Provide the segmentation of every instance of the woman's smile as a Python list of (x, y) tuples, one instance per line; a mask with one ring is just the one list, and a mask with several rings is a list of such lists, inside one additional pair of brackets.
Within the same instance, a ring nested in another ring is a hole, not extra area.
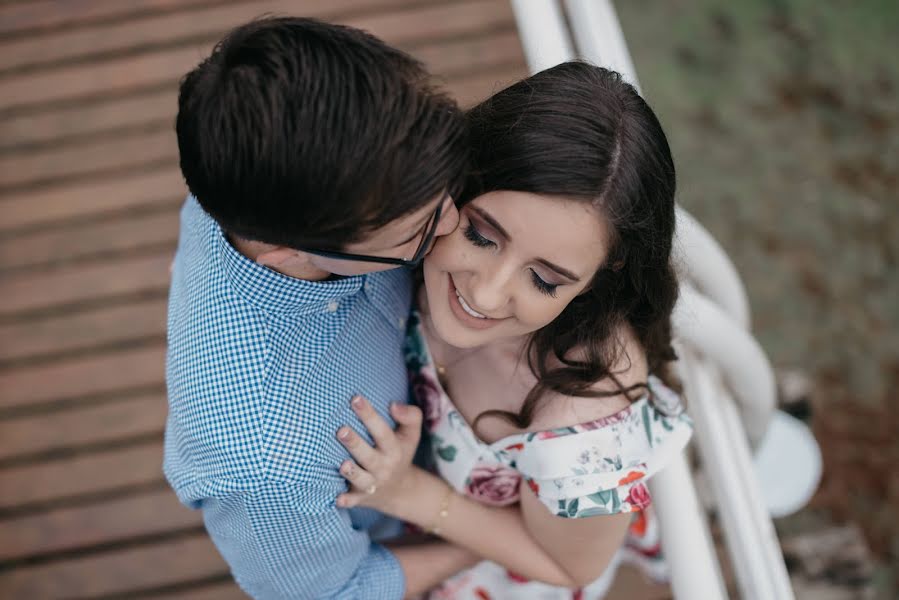
[(482, 330), (495, 326), (505, 319), (498, 319), (490, 318), (480, 313), (471, 307), (456, 287), (451, 275), (447, 273), (448, 291), (448, 300), (451, 310), (454, 315), (461, 323), (469, 328)]

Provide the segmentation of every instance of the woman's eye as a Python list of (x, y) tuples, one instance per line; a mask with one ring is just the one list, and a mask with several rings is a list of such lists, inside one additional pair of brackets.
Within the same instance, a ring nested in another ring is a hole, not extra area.
[(477, 247), (495, 247), (495, 243), (481, 235), (471, 222), (467, 226), (464, 230), (464, 236)]
[(559, 286), (556, 284), (549, 284), (540, 278), (535, 271), (531, 270), (531, 276), (534, 284), (538, 291), (550, 297), (556, 297), (556, 291)]

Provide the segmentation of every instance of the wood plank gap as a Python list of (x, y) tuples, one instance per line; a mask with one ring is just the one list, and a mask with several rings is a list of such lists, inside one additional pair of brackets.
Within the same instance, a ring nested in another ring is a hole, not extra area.
[(138, 258), (167, 252), (173, 255), (176, 249), (178, 232), (175, 230), (169, 233), (162, 232), (167, 239), (126, 248), (110, 248), (98, 249), (76, 255), (67, 255), (63, 254), (51, 257), (44, 260), (11, 266), (0, 264), (0, 276), (14, 276), (21, 273), (38, 274), (42, 272), (48, 272), (111, 260), (129, 258)]
[(156, 544), (149, 544), (81, 558), (13, 570), (0, 575), (0, 596), (8, 598), (80, 598), (115, 597), (132, 598), (132, 592), (168, 586), (219, 575), (227, 570), (227, 566), (206, 534), (198, 534), (193, 536)]
[(168, 286), (161, 286), (157, 288), (135, 290), (93, 298), (68, 302), (32, 309), (23, 309), (12, 314), (0, 315), (0, 326), (18, 323), (26, 323), (54, 317), (64, 316), (69, 313), (101, 309), (105, 307), (116, 306), (127, 303), (138, 302), (167, 298), (168, 292)]
[(69, 446), (57, 447), (34, 454), (25, 454), (3, 459), (0, 459), (0, 470), (12, 468), (18, 468), (50, 461), (57, 461), (130, 448), (136, 446), (162, 442), (164, 438), (164, 430), (160, 428), (155, 431), (118, 439), (99, 441), (76, 446)]
[[(237, 1), (251, 2), (255, 0), (193, 0), (189, 2), (183, 0), (173, 5), (156, 8), (137, 9), (130, 12), (116, 13), (110, 15), (90, 17), (67, 21), (59, 18), (57, 23), (19, 27), (14, 27), (3, 22), (4, 17), (0, 13), (0, 42), (4, 42), (37, 35), (46, 35), (61, 31), (68, 31), (93, 26), (120, 23), (129, 20), (178, 12), (186, 6), (201, 8), (206, 8), (228, 4), (233, 4)], [(34, 0), (19, 0), (14, 2), (7, 0), (0, 3), (0, 7), (18, 4), (40, 4)], [(116, 5), (136, 4), (134, 2), (124, 3), (120, 0), (110, 4), (114, 9)], [(47, 12), (52, 11), (52, 2), (43, 2), (46, 6)]]
[[(94, 61), (116, 56), (131, 56), (163, 49), (188, 46), (212, 45), (234, 27), (267, 14), (295, 14), (297, 8), (288, 2), (260, 2), (250, 2), (248, 6), (258, 7), (254, 10), (239, 9), (228, 13), (227, 21), (221, 18), (228, 7), (190, 9), (174, 14), (151, 15), (142, 19), (129, 19), (122, 22), (118, 30), (104, 31), (100, 25), (94, 33), (77, 28), (67, 29), (61, 34), (68, 37), (69, 53), (50, 52), (55, 56), (40, 58), (21, 64), (3, 61), (8, 66), (0, 67), (0, 79), (69, 66), (87, 64)], [(409, 11), (418, 11), (442, 4), (452, 4), (445, 0), (400, 0), (393, 2), (386, 0), (345, 0), (338, 2), (317, 2), (318, 6), (307, 7), (303, 15), (335, 22), (356, 21), (362, 19)], [(122, 31), (133, 26), (151, 27), (159, 33), (161, 39), (134, 44), (135, 36), (125, 36)], [(32, 39), (39, 36), (26, 36), (22, 39), (9, 41), (13, 48), (0, 48), (4, 52), (21, 52), (42, 47)], [(114, 42), (106, 41), (104, 50), (90, 51), (83, 43), (84, 39), (110, 37)], [(118, 42), (122, 37), (127, 38), (128, 46), (123, 46)], [(187, 28), (193, 20), (197, 26)], [(142, 25), (141, 21), (150, 21), (149, 25)], [(207, 24), (211, 20), (215, 25)], [(173, 35), (173, 29), (179, 32)]]
[(20, 182), (0, 185), (0, 196), (17, 194), (25, 192), (40, 190), (51, 187), (56, 187), (103, 178), (144, 173), (159, 169), (178, 167), (179, 163), (178, 158), (174, 157), (159, 157), (152, 160), (135, 164), (129, 164), (106, 167), (50, 176), (45, 176)]
[(115, 402), (141, 395), (153, 393), (166, 394), (164, 382), (157, 383), (120, 389), (103, 393), (95, 393), (27, 405), (4, 408), (0, 408), (0, 420), (26, 418), (66, 410), (98, 405), (110, 402)]
[(168, 405), (164, 388), (150, 393), (120, 395), (112, 399), (68, 405), (50, 413), (35, 414), (0, 420), (0, 460), (15, 459), (20, 456), (52, 453), (61, 448), (73, 448), (133, 437), (143, 434), (158, 433), (164, 429), (168, 413)]
[(58, 109), (64, 109), (82, 106), (88, 106), (113, 100), (131, 98), (137, 96), (164, 92), (172, 89), (184, 73), (180, 73), (167, 79), (133, 87), (118, 89), (99, 89), (98, 91), (75, 96), (41, 101), (36, 101), (0, 108), (0, 122), (10, 118), (30, 115)]
[(123, 136), (138, 134), (150, 134), (174, 127), (174, 116), (163, 119), (155, 119), (128, 125), (121, 125), (103, 129), (99, 129), (89, 132), (64, 135), (50, 139), (46, 139), (30, 142), (17, 142), (7, 145), (0, 142), (0, 157), (6, 154), (15, 154), (19, 155), (36, 153), (50, 149), (56, 149), (108, 140)]
[(110, 488), (99, 491), (72, 495), (54, 498), (49, 500), (35, 501), (20, 505), (0, 507), (0, 521), (34, 515), (54, 510), (70, 507), (83, 506), (120, 498), (171, 489), (167, 481), (162, 477), (156, 480)]
[[(230, 573), (226, 570), (218, 574), (199, 579), (187, 581), (170, 585), (147, 588), (140, 590), (131, 590), (123, 594), (116, 594), (92, 597), (74, 600), (128, 600), (148, 598), (157, 598), (170, 597), (174, 594), (180, 596), (194, 592), (201, 592), (211, 588), (214, 594), (210, 597), (216, 600), (228, 600), (229, 598), (242, 599), (249, 598), (240, 589), (234, 581)], [(223, 590), (223, 584), (230, 584)]]
[(169, 531), (146, 534), (120, 540), (116, 540), (43, 554), (26, 556), (0, 561), (0, 574), (6, 571), (49, 564), (79, 558), (143, 546), (173, 541), (204, 534), (206, 530), (202, 524)]

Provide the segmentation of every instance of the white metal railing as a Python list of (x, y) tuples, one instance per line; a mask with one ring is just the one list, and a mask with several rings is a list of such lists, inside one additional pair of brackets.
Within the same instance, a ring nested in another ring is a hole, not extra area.
[[(673, 318), (680, 356), (679, 367), (696, 427), (696, 443), (721, 519), (741, 596), (748, 600), (791, 600), (793, 594), (771, 519), (766, 509), (751, 458), (751, 445), (763, 437), (775, 408), (776, 391), (770, 363), (749, 331), (749, 308), (745, 289), (733, 264), (711, 235), (684, 210), (678, 206), (676, 260), (682, 283), (680, 298)], [(616, 70), (639, 90), (639, 82), (614, 8), (610, 0), (565, 0), (567, 21), (558, 0), (511, 0), (524, 50), (531, 73), (577, 57)], [(649, 482), (659, 517), (663, 548), (670, 567), (673, 593), (678, 600), (727, 598), (708, 528), (685, 457), (681, 457)], [(573, 42), (566, 23), (571, 23)]]

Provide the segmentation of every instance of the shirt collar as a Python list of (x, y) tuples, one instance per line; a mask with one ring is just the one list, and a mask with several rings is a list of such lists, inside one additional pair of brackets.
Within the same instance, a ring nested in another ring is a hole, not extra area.
[(365, 280), (365, 276), (354, 276), (325, 281), (310, 281), (289, 277), (253, 261), (236, 250), (226, 238), (220, 227), (215, 223), (215, 239), (225, 274), (239, 295), (248, 302), (265, 311), (304, 314), (334, 312), (337, 302), (360, 291)]

